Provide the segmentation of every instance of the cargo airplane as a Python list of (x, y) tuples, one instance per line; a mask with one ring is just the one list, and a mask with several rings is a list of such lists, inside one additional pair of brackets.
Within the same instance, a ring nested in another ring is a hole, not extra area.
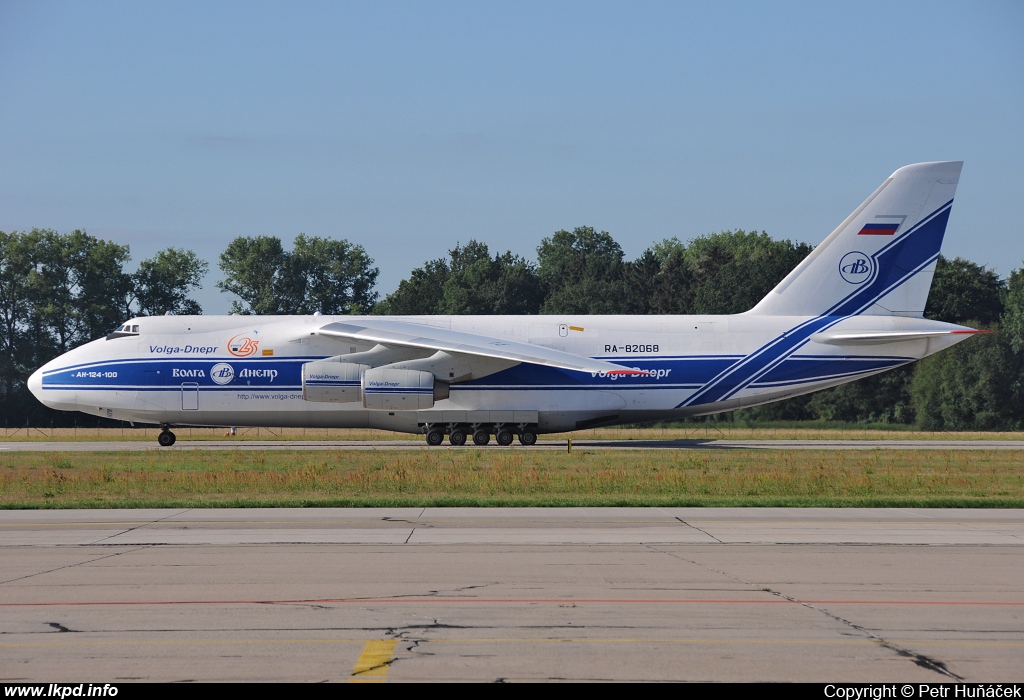
[(428, 445), (476, 443), (533, 445), (539, 434), (618, 424), (668, 420), (738, 409), (820, 390), (907, 364), (960, 342), (975, 330), (922, 317), (963, 162), (933, 162), (904, 166), (887, 179), (752, 310), (734, 315), (605, 316), (566, 314), (535, 316), (173, 316), (132, 318), (113, 332), (51, 360), (32, 375), (28, 387), (39, 400), (53, 408), (160, 426), (159, 445), (172, 446), (175, 426), (369, 427), (424, 435)]

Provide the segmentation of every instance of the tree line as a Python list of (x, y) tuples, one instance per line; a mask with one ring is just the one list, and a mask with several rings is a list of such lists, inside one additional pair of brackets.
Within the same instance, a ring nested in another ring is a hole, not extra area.
[[(623, 314), (729, 314), (749, 310), (813, 249), (809, 245), (774, 239), (764, 232), (736, 230), (709, 234), (684, 242), (672, 237), (653, 244), (632, 261), (609, 233), (585, 226), (556, 232), (540, 241), (535, 262), (508, 251), (492, 254), (486, 243), (470, 240), (413, 270), (383, 299), (375, 290), (379, 270), (362, 246), (344, 240), (297, 235), (288, 251), (278, 236), (239, 237), (230, 242), (217, 261), (224, 277), (216, 287), (235, 296), (230, 311), (240, 314)], [(210, 267), (191, 251), (171, 247), (141, 262), (129, 273), (130, 248), (76, 231), (66, 234), (36, 229), (28, 232), (0, 233), (0, 381), (3, 425), (63, 425), (99, 419), (47, 410), (26, 391), (25, 380), (35, 369), (62, 352), (104, 334), (132, 316), (202, 313), (192, 296)], [(753, 422), (786, 420), (917, 425), (926, 430), (1017, 429), (1024, 423), (1024, 270), (1016, 270), (1006, 279), (968, 259), (940, 257), (925, 315), (933, 319), (1001, 332), (982, 335), (914, 364), (819, 393), (729, 414)]]

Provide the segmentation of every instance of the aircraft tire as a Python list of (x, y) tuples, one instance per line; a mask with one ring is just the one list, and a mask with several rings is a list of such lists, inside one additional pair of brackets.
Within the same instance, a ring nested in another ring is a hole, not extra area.
[(473, 435), (473, 441), (475, 445), (480, 446), (484, 446), (488, 444), (490, 440), (490, 434), (485, 430), (477, 430)]
[(449, 441), (452, 446), (461, 446), (465, 444), (466, 440), (466, 434), (461, 428), (453, 428), (449, 434)]
[(163, 447), (168, 447), (173, 445), (176, 441), (176, 437), (173, 432), (166, 430), (160, 433), (158, 437), (158, 444)]
[(525, 446), (531, 446), (535, 444), (537, 439), (537, 435), (533, 432), (528, 430), (520, 433), (519, 438), (520, 443)]
[(512, 431), (503, 429), (497, 433), (496, 438), (498, 444), (502, 446), (508, 446), (512, 444), (514, 437)]
[(426, 436), (426, 441), (428, 445), (433, 446), (438, 446), (442, 444), (444, 437), (444, 433), (440, 431), (429, 431)]

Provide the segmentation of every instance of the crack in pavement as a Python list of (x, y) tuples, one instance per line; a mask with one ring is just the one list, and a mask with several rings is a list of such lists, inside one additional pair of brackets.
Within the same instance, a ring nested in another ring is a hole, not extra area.
[[(141, 545), (122, 551), (116, 552), (84, 561), (68, 564), (51, 569), (30, 574), (6, 580), (0, 582), (1, 585), (29, 578), (83, 565), (137, 551), (153, 546), (154, 545)], [(123, 547), (126, 545), (117, 545)]]
[[(6, 580), (0, 581), (1, 585), (57, 571), (68, 568), (72, 568), (104, 559), (113, 557), (151, 547), (159, 543), (143, 543), (130, 549), (72, 564), (65, 565), (48, 570)], [(185, 509), (153, 521), (134, 526), (123, 531), (100, 539), (92, 543), (71, 545), (75, 547), (81, 547), (98, 546), (102, 547), (113, 546), (123, 547), (127, 545), (112, 543), (103, 544), (104, 541), (132, 531), (188, 512), (194, 509)]]
[(892, 642), (866, 628), (816, 605), (807, 603), (766, 586), (761, 586), (737, 576), (702, 563), (688, 559), (672, 552), (665, 551), (651, 545), (643, 545), (647, 548), (716, 573), (776, 597), (815, 611), (860, 633), (900, 656), (909, 659), (918, 666), (959, 681), (965, 678), (949, 670), (944, 662), (913, 651)]
[(74, 630), (70, 629), (59, 623), (55, 622), (48, 622), (47, 625), (55, 629), (59, 633), (63, 633), (67, 632), (69, 633), (80, 632), (80, 630)]
[(384, 668), (391, 667), (397, 659), (393, 656), (392, 658), (379, 664), (363, 669), (351, 672), (350, 676), (354, 677)]
[(454, 589), (455, 593), (456, 592), (466, 591), (481, 588), (485, 588), (493, 586), (498, 585), (498, 582), (491, 582), (489, 583), (481, 584), (465, 586)]
[(415, 516), (416, 520), (412, 521), (395, 519), (394, 520), (389, 517), (388, 516), (381, 519), (395, 522), (406, 522), (412, 524), (413, 527), (403, 544), (408, 544), (414, 534), (415, 534), (417, 527), (432, 528), (436, 526), (421, 522), (427, 507), (423, 507), (419, 513)]
[(184, 514), (194, 509), (189, 508), (178, 512), (172, 513), (164, 517), (147, 523), (143, 523), (127, 529), (123, 531), (100, 539), (90, 544), (97, 545), (112, 538), (120, 536), (140, 528), (160, 522), (169, 518)]
[(434, 527), (433, 525), (425, 524), (419, 521), (415, 520), (402, 519), (398, 518), (393, 518), (386, 516), (381, 518), (381, 520), (386, 522), (393, 523), (405, 523), (410, 524), (414, 526), (426, 527), (430, 528)]
[[(287, 601), (265, 600), (255, 600), (250, 602), (261, 605), (274, 605), (331, 609), (336, 609), (336, 605), (328, 603), (354, 602), (368, 602), (372, 604), (381, 600), (379, 597), (361, 597), (347, 597), (333, 598), (327, 603), (322, 603), (315, 600), (293, 600)], [(421, 599), (425, 602), (429, 602), (432, 598), (453, 597), (451, 598), (461, 597), (454, 594), (467, 590), (498, 585), (498, 581), (489, 583), (456, 588), (444, 593), (436, 588), (423, 593), (398, 594), (387, 596), (387, 600), (410, 599)]]
[[(87, 629), (67, 629), (62, 631), (77, 633), (108, 634), (183, 634), (251, 633), (274, 632), (299, 633), (337, 632), (344, 633), (403, 634), (407, 631), (432, 629), (473, 630), (487, 631), (511, 629), (525, 631), (567, 631), (575, 633), (584, 628), (582, 625), (575, 626), (570, 623), (548, 624), (526, 624), (510, 627), (506, 625), (463, 625), (435, 622), (418, 625), (408, 625), (400, 627), (350, 626), (257, 627), (165, 628), (118, 628), (94, 627)], [(624, 631), (644, 631), (645, 627), (634, 625), (602, 625), (590, 624), (584, 629), (619, 632)], [(49, 632), (42, 633), (19, 631), (13, 632), (5, 631), (1, 635), (53, 634)], [(53, 626), (60, 623), (44, 623)], [(404, 640), (411, 639), (399, 637)]]
[(716, 542), (720, 544), (724, 544), (724, 542), (719, 539), (709, 532), (688, 522), (677, 516), (673, 516), (675, 520), (699, 532), (712, 539)]

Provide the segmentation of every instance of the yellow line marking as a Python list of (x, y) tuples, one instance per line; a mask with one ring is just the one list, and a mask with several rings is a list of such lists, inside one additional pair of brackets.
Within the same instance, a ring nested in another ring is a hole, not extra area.
[(388, 669), (393, 658), (396, 640), (372, 640), (366, 642), (362, 652), (355, 665), (349, 682), (359, 683), (386, 682)]

